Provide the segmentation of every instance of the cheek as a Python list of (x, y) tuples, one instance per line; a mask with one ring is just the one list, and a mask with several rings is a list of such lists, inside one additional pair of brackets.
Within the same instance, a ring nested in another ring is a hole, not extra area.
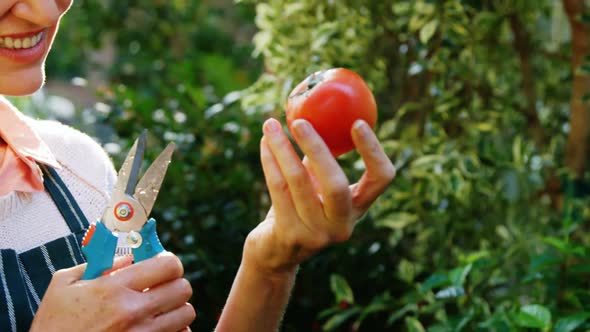
[(58, 7), (61, 12), (64, 13), (67, 11), (72, 4), (73, 2), (73, 0), (56, 0), (57, 4)]

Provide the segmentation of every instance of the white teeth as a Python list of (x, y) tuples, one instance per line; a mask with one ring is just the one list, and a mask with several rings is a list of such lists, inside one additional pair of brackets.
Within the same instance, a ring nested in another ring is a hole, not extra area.
[(40, 42), (43, 37), (45, 32), (41, 32), (36, 35), (31, 37), (21, 38), (4, 37), (0, 37), (0, 48), (15, 49), (26, 49), (31, 48), (35, 46)]

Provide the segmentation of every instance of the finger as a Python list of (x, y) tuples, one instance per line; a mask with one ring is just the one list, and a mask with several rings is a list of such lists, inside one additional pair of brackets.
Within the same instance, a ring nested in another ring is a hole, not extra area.
[(107, 275), (118, 270), (126, 267), (132, 265), (133, 261), (133, 257), (130, 255), (126, 255), (124, 256), (118, 257), (114, 260), (112, 268), (104, 272), (102, 275)]
[(9, 1), (1, 1), (0, 4), (0, 13), (6, 13), (8, 10), (10, 8), (15, 5)]
[(151, 331), (166, 332), (176, 332), (184, 329), (188, 326), (194, 321), (196, 317), (196, 313), (192, 305), (186, 302), (185, 304), (171, 311), (162, 314), (155, 317), (153, 321), (150, 325), (147, 330)]
[(321, 202), (323, 202), (323, 198), (321, 194), (321, 187), (318, 179), (316, 174), (311, 165), (308, 157), (304, 156), (302, 163), (306, 169), (309, 175), (314, 189), (319, 196)]
[[(61, 270), (56, 272), (55, 277), (62, 282), (68, 284), (72, 284), (77, 281), (81, 280), (82, 277), (86, 269), (87, 265), (86, 263), (67, 269)], [(130, 256), (122, 256), (115, 259), (113, 263), (113, 267), (102, 274), (103, 276), (111, 273), (132, 264), (133, 258)]]
[(180, 278), (160, 285), (145, 292), (143, 296), (147, 297), (150, 306), (149, 311), (154, 314), (157, 315), (168, 312), (183, 305), (189, 300), (193, 293), (190, 283), (185, 278)]
[(280, 211), (290, 211), (295, 210), (288, 188), (288, 184), (282, 174), (278, 164), (269, 147), (265, 137), (263, 137), (261, 141), (260, 148), (261, 161), (269, 193), (272, 203), (271, 211), (277, 210)]
[(138, 291), (142, 291), (148, 288), (156, 287), (156, 286), (175, 279), (181, 278), (184, 272), (183, 266), (178, 257), (171, 253), (165, 252), (154, 257), (111, 273), (108, 277), (116, 279), (117, 282), (131, 289)]
[(292, 122), (291, 126), (294, 130), (294, 136), (299, 146), (306, 156), (319, 184), (323, 197), (324, 210), (327, 217), (333, 220), (338, 220), (350, 217), (351, 205), (351, 198), (348, 179), (322, 139), (313, 128), (311, 124), (305, 120), (299, 119)]
[(365, 121), (359, 120), (353, 126), (351, 134), (356, 147), (360, 154), (364, 162), (366, 170), (357, 184), (353, 185), (353, 205), (358, 209), (361, 214), (376, 200), (378, 196), (384, 192), (387, 187), (395, 177), (396, 170), (391, 161), (385, 153), (375, 134)]
[(299, 216), (304, 220), (314, 220), (324, 216), (320, 213), (322, 210), (322, 206), (312, 184), (309, 176), (299, 157), (295, 151), (291, 143), (283, 131), (278, 121), (274, 119), (268, 119), (264, 125), (264, 133), (271, 151), (276, 160), (282, 174), (288, 185), (288, 190), (291, 194), (293, 204)]

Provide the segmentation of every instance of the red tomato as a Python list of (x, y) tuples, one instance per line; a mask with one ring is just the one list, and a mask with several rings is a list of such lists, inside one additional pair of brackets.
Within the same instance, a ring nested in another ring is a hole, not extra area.
[(350, 70), (342, 68), (334, 68), (315, 72), (297, 85), (290, 94), (286, 106), (287, 125), (290, 131), (292, 122), (297, 119), (304, 119), (310, 122), (325, 142), (334, 156), (338, 156), (354, 149), (351, 133), (352, 126), (357, 119), (364, 119), (373, 129), (377, 120), (377, 108), (374, 96), (364, 80), (357, 74)]

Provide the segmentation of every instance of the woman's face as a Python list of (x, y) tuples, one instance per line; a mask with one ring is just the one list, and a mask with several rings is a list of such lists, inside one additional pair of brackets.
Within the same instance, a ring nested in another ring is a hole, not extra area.
[(0, 0), (0, 95), (25, 95), (33, 93), (41, 87), (44, 81), (44, 63), (56, 33), (60, 19), (74, 0)]

